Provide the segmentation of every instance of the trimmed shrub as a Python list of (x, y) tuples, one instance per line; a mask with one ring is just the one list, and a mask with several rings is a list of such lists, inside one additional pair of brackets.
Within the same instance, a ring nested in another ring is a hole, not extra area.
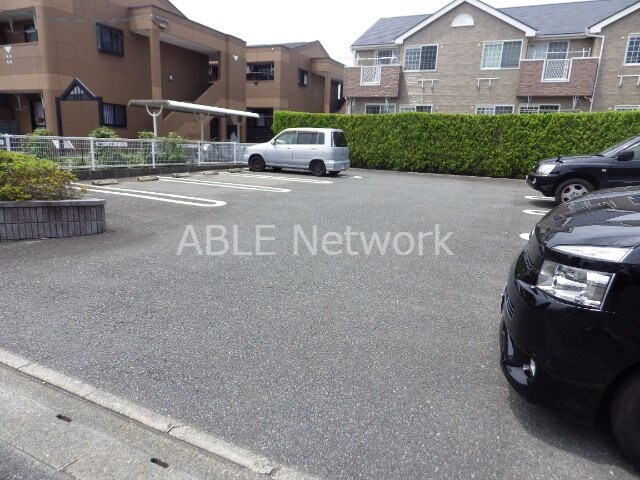
[(44, 138), (42, 137), (49, 137), (53, 135), (49, 130), (42, 128), (37, 128), (29, 135), (28, 135), (24, 145), (25, 152), (36, 157), (46, 159), (50, 159), (55, 157), (54, 146), (50, 139)]
[(640, 133), (640, 112), (561, 113), (520, 115), (510, 114), (496, 116), (463, 114), (431, 114), (414, 112), (378, 115), (358, 115), (318, 114), (276, 111), (274, 115), (273, 131), (277, 133), (286, 128), (299, 127), (314, 127), (337, 128), (344, 130), (349, 144), (352, 167), (514, 178), (522, 178), (538, 160), (561, 155), (577, 155), (600, 151), (612, 144), (632, 135)]
[(38, 159), (34, 156), (0, 150), (0, 201), (52, 200), (60, 200), (78, 197), (77, 191), (71, 187), (71, 182), (76, 180), (74, 175), (62, 169), (55, 163), (48, 160)]

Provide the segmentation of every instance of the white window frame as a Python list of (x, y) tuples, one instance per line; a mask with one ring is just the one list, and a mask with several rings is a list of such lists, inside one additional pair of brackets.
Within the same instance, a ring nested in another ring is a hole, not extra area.
[(367, 108), (371, 106), (375, 106), (380, 107), (381, 110), (383, 109), (387, 110), (391, 109), (393, 111), (382, 111), (381, 112), (375, 114), (391, 114), (396, 113), (396, 104), (394, 103), (388, 103), (390, 104), (382, 103), (366, 103), (365, 106), (364, 113), (367, 114)]
[(400, 113), (405, 112), (417, 112), (417, 107), (428, 107), (430, 111), (422, 113), (433, 113), (433, 105), (431, 104), (403, 104), (399, 106), (399, 110), (398, 110)]
[[(513, 114), (514, 112), (514, 105), (512, 104), (492, 104), (494, 105), (486, 104), (477, 104), (475, 107), (475, 114), (480, 115), (496, 115), (495, 110), (498, 107), (507, 107), (511, 108), (511, 112), (509, 113)], [(478, 113), (479, 108), (480, 109), (484, 109), (491, 110), (491, 113)]]
[(623, 64), (625, 66), (636, 66), (640, 65), (640, 57), (637, 63), (627, 63), (626, 59), (628, 54), (632, 38), (637, 38), (639, 42), (640, 40), (640, 33), (630, 33), (629, 35), (628, 33), (627, 45), (625, 49)]
[[(481, 56), (481, 70), (514, 70), (519, 69), (522, 61), (522, 52), (524, 43), (522, 39), (508, 39), (506, 40), (500, 40), (484, 41)], [(483, 67), (484, 58), (484, 54), (487, 44), (501, 44), (500, 56), (500, 60), (502, 64), (502, 60), (503, 48), (504, 44), (509, 42), (520, 42), (520, 54), (518, 60), (518, 67)]]
[[(408, 72), (425, 72), (423, 71), (435, 72), (437, 69), (438, 58), (440, 51), (439, 44), (421, 44), (419, 45), (407, 45), (404, 50), (402, 60), (403, 71)], [(406, 58), (407, 50), (417, 48), (422, 49), (422, 47), (436, 47), (436, 55), (434, 69), (420, 70), (421, 69), (414, 70), (410, 70), (406, 68)]]
[[(380, 49), (374, 51), (374, 65), (378, 66), (383, 65), (399, 65), (399, 59), (398, 57), (399, 53), (398, 49), (393, 49), (389, 48), (387, 49)], [(391, 57), (380, 57), (379, 53), (384, 52), (391, 52)], [(384, 60), (381, 62), (380, 60)]]
[[(558, 107), (557, 113), (561, 111), (561, 104), (539, 103), (534, 104), (518, 104), (518, 114), (540, 114), (540, 107)], [(520, 111), (524, 108), (534, 108), (537, 110), (534, 112), (523, 113)], [(541, 112), (544, 113), (551, 113), (556, 111), (549, 111), (547, 112)]]
[(631, 111), (640, 110), (640, 105), (616, 105), (615, 107), (615, 111)]

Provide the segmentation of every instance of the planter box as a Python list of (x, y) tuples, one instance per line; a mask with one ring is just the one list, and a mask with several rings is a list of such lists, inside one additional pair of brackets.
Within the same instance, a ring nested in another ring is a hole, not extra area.
[(48, 238), (57, 238), (84, 235), (92, 235), (104, 232), (106, 227), (105, 218), (105, 209), (106, 199), (78, 199), (76, 200), (44, 201), (28, 201), (18, 202), (0, 201), (0, 242), (31, 239)]

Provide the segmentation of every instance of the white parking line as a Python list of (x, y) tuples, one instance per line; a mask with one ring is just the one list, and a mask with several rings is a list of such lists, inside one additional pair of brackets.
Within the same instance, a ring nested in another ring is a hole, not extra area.
[(327, 180), (321, 180), (305, 178), (285, 177), (281, 176), (265, 175), (255, 174), (239, 173), (221, 172), (220, 175), (229, 176), (239, 176), (245, 178), (261, 178), (294, 182), (304, 183), (323, 184), (331, 184), (334, 182)]
[(292, 190), (282, 188), (261, 186), (229, 183), (198, 180), (176, 179), (165, 177), (160, 177), (159, 180), (163, 181), (179, 183), (192, 184), (234, 189), (238, 189), (277, 193), (286, 193)]
[(551, 197), (540, 196), (530, 195), (531, 196), (526, 196), (523, 198), (530, 200), (542, 200), (551, 202), (555, 202), (555, 198)]
[[(81, 184), (73, 184), (84, 186), (87, 191), (97, 192), (110, 194), (158, 201), (162, 202), (205, 207), (218, 207), (226, 205), (227, 203), (219, 200), (205, 199), (196, 197), (168, 194), (158, 192), (154, 192), (134, 190), (111, 187), (89, 188)], [(158, 198), (160, 197), (172, 197), (170, 198)], [(73, 188), (80, 189), (79, 186)], [(174, 200), (174, 198), (184, 200)]]
[(528, 241), (530, 237), (530, 234), (528, 233), (523, 233), (518, 236), (524, 240), (526, 240)]
[(550, 210), (527, 209), (526, 209), (522, 211), (523, 212), (530, 215), (543, 216), (547, 214)]

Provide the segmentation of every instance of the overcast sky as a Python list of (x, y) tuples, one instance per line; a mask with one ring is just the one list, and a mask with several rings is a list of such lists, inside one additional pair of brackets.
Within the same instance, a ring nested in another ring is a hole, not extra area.
[[(451, 2), (444, 0), (418, 1), (414, 0), (370, 0), (366, 1), (330, 0), (315, 1), (287, 0), (268, 1), (264, 0), (227, 1), (171, 0), (173, 4), (191, 19), (214, 29), (241, 38), (249, 44), (282, 43), (319, 40), (333, 59), (351, 66), (353, 57), (349, 48), (352, 43), (380, 18), (398, 16), (433, 13)], [(488, 0), (487, 3), (496, 8), (555, 3), (567, 3), (567, 0)]]

